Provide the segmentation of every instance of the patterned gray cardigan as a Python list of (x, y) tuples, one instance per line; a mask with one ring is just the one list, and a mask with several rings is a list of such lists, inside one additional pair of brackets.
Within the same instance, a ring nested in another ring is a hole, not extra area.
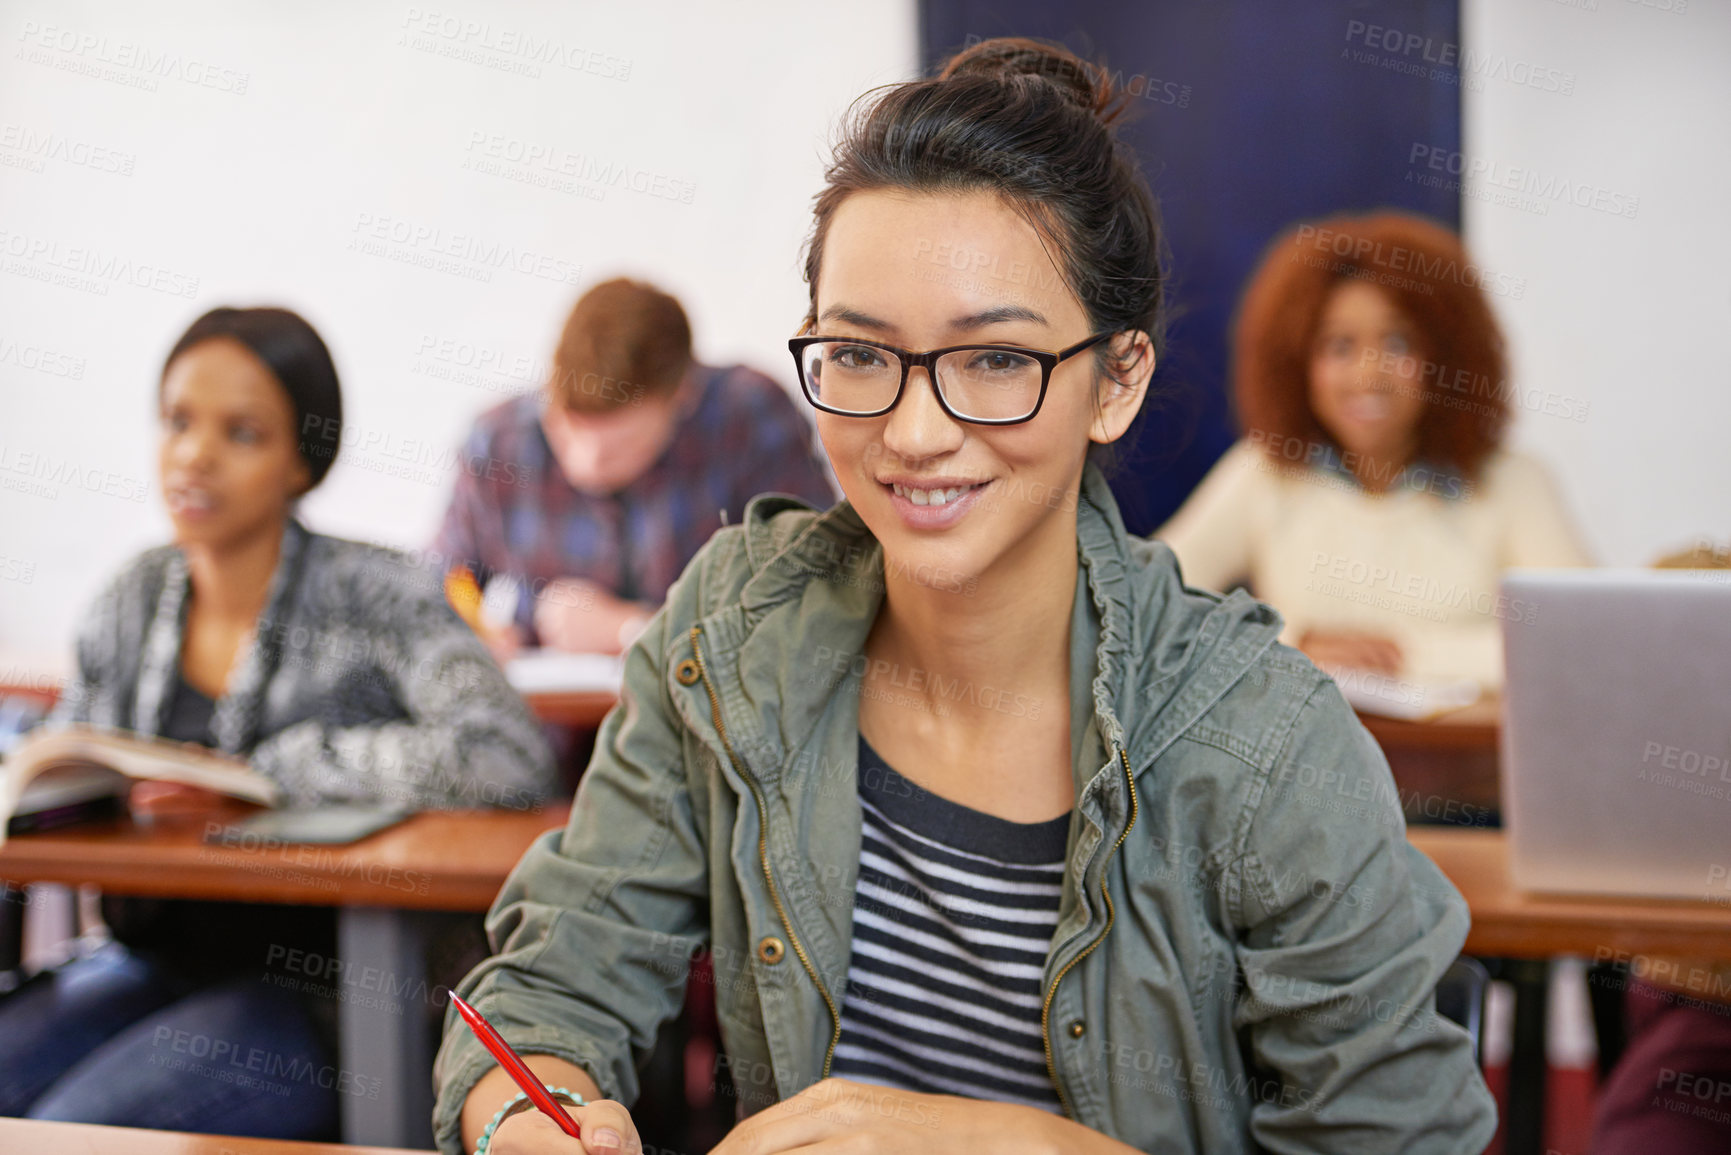
[[(556, 779), (551, 750), (537, 723), (478, 638), (444, 600), (440, 575), (391, 550), (312, 533), (292, 517), (286, 521), (278, 566), (251, 644), (242, 648), (211, 722), (217, 749), (241, 757), (282, 787), (289, 805), (329, 801), (380, 801), (409, 808), (482, 807), (532, 808), (548, 795)], [(77, 670), (49, 724), (87, 723), (159, 735), (172, 705), (190, 590), (187, 562), (178, 548), (164, 545), (139, 555), (108, 585), (89, 612), (77, 643)]]

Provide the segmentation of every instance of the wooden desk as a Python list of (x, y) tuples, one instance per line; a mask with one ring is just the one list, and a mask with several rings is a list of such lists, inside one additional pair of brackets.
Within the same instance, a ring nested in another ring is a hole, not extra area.
[[(542, 721), (582, 728), (596, 727), (617, 701), (617, 695), (608, 690), (561, 692), (533, 692), (523, 696), (533, 712)], [(53, 679), (41, 678), (30, 682), (0, 681), (0, 696), (20, 696), (40, 701), (45, 708), (52, 708), (59, 696), (59, 685)]]
[(1499, 750), (1501, 706), (1499, 698), (1483, 698), (1471, 705), (1427, 721), (1408, 721), (1361, 713), (1359, 718), (1381, 746), (1390, 765), (1409, 823), (1446, 818), (1471, 821), (1500, 812)]
[[(11, 882), (92, 883), (111, 893), (236, 901), (333, 905), (346, 909), (486, 911), (513, 865), (538, 833), (565, 824), (569, 807), (561, 805), (538, 812), (427, 812), (359, 842), (343, 847), (204, 845), (205, 818), (146, 826), (121, 820), (14, 837), (0, 851), (0, 879)], [(1650, 954), (1731, 955), (1731, 906), (1682, 901), (1531, 895), (1515, 890), (1508, 876), (1506, 837), (1501, 830), (1417, 826), (1409, 831), (1409, 841), (1434, 861), (1467, 900), (1474, 917), (1467, 950), (1489, 956), (1544, 958), (1567, 954), (1591, 956), (1600, 949)]]
[[(563, 806), (538, 813), (426, 813), (346, 848), (204, 846), (204, 820), (144, 827), (125, 821), (17, 837), (0, 850), (0, 881), (95, 882), (117, 893), (339, 905), (339, 956), (353, 965), (376, 967), (405, 986), (424, 977), (425, 928), (414, 916), (429, 910), (484, 910), (532, 838), (566, 820)], [(1411, 829), (1410, 842), (1432, 859), (1463, 894), (1474, 916), (1466, 950), (1483, 955), (1539, 959), (1562, 953), (1602, 957), (1606, 953), (1731, 955), (1731, 908), (1701, 903), (1535, 896), (1519, 893), (1509, 882), (1505, 837), (1497, 830), (1433, 827)], [(345, 1104), (344, 1134), (352, 1142), (423, 1142), (431, 1105), (427, 1074), (432, 1044), (423, 1016), (346, 1002), (340, 1006), (343, 1065), (379, 1078), (387, 1087), (378, 1100)], [(1536, 1015), (1537, 1029), (1525, 1032), (1542, 1064), (1542, 972), (1517, 1006), (1517, 1016)], [(0, 1150), (78, 1150), (60, 1145), (40, 1148), (11, 1143), (0, 1130)], [(171, 1146), (131, 1148), (147, 1153), (207, 1150)], [(231, 1147), (235, 1155), (251, 1155), (255, 1148)]]
[[(226, 831), (226, 821), (246, 811), (237, 805), (198, 817), (146, 824), (118, 820), (14, 837), (0, 848), (0, 884), (47, 882), (95, 884), (111, 894), (337, 906), (339, 956), (355, 974), (372, 974), (386, 984), (338, 1001), (341, 1065), (381, 1081), (378, 1099), (346, 1097), (342, 1105), (345, 1141), (403, 1145), (430, 1141), (431, 1091), (429, 1074), (435, 1042), (428, 1019), (442, 993), (427, 981), (427, 947), (438, 926), (430, 911), (486, 911), (508, 873), (537, 834), (565, 823), (569, 808), (563, 805), (536, 812), (427, 812), (345, 847), (270, 844)], [(0, 1142), (0, 1150), (65, 1150), (57, 1147), (24, 1148)], [(202, 837), (213, 826), (220, 841), (207, 846)]]
[[(8, 881), (93, 884), (112, 894), (251, 902), (478, 912), (488, 909), (506, 874), (537, 834), (565, 823), (569, 806), (562, 804), (537, 811), (436, 811), (424, 813), (345, 847), (268, 843), (226, 825), (249, 811), (237, 806), (195, 817), (144, 824), (125, 818), (12, 837), (0, 850), (0, 877)], [(218, 841), (208, 844), (202, 839), (210, 829)]]
[(1731, 958), (1731, 905), (1641, 898), (1533, 895), (1515, 889), (1509, 877), (1507, 839), (1501, 830), (1439, 827), (1410, 828), (1409, 841), (1435, 862), (1466, 899), (1473, 915), (1466, 947), (1468, 953), (1496, 957), (1543, 958), (1566, 955), (1605, 958), (1616, 952), (1652, 956), (1679, 955)]
[(617, 695), (605, 690), (563, 692), (536, 692), (523, 695), (533, 713), (543, 721), (583, 728), (595, 728), (618, 700)]
[(1400, 749), (1496, 751), (1500, 730), (1501, 708), (1500, 697), (1482, 698), (1469, 706), (1423, 721), (1412, 721), (1362, 713), (1359, 718), (1380, 743)]
[(1410, 827), (1408, 840), (1435, 862), (1466, 899), (1473, 918), (1464, 949), (1470, 954), (1506, 958), (1503, 975), (1515, 988), (1513, 1049), (1510, 1057), (1509, 1106), (1504, 1125), (1508, 1155), (1536, 1155), (1541, 1149), (1545, 1115), (1545, 1055), (1549, 957), (1570, 953), (1597, 961), (1630, 962), (1636, 975), (1665, 955), (1731, 958), (1731, 907), (1701, 902), (1653, 900), (1644, 898), (1536, 895), (1515, 890), (1509, 875), (1507, 842), (1503, 831), (1452, 827)]
[(365, 1147), (166, 1132), (140, 1129), (38, 1121), (0, 1117), (0, 1150), (15, 1155), (50, 1153), (57, 1155), (243, 1155), (419, 1155), (400, 1148)]

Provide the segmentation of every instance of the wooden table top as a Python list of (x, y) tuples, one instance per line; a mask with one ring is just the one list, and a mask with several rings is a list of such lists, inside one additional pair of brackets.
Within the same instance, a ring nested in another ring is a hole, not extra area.
[(1466, 707), (1423, 721), (1412, 721), (1361, 713), (1360, 720), (1386, 750), (1394, 747), (1402, 749), (1497, 752), (1501, 715), (1501, 702), (1499, 697), (1486, 697)]
[[(112, 893), (245, 901), (471, 911), (486, 911), (510, 870), (537, 834), (565, 824), (569, 808), (562, 805), (534, 813), (501, 811), (427, 812), (347, 847), (207, 845), (201, 839), (211, 816), (149, 826), (118, 820), (14, 837), (0, 850), (0, 881), (93, 883)], [(1509, 880), (1505, 836), (1500, 830), (1447, 827), (1413, 827), (1409, 840), (1435, 862), (1465, 896), (1474, 914), (1467, 949), (1478, 954), (1529, 957), (1575, 954), (1591, 957), (1604, 950), (1731, 957), (1731, 906), (1686, 901), (1529, 895), (1514, 890)]]
[[(252, 809), (237, 805), (197, 816), (145, 823), (119, 819), (15, 836), (0, 848), (0, 880), (14, 883), (44, 881), (93, 884), (115, 894), (260, 902), (485, 912), (511, 869), (537, 834), (564, 824), (570, 808), (565, 803), (536, 811), (428, 811), (357, 842), (339, 846), (270, 843), (226, 826)], [(218, 831), (216, 843), (203, 841), (212, 826)]]
[(1408, 839), (1437, 865), (1468, 901), (1473, 917), (1465, 951), (1479, 955), (1541, 958), (1569, 954), (1595, 959), (1613, 951), (1647, 955), (1684, 955), (1731, 960), (1731, 906), (1699, 902), (1631, 897), (1542, 895), (1518, 892), (1510, 882), (1506, 837), (1502, 831), (1456, 827), (1413, 827)]
[(21, 1155), (43, 1153), (58, 1155), (412, 1155), (404, 1149), (354, 1146), (168, 1132), (129, 1128), (39, 1121), (0, 1117), (0, 1151)]
[[(595, 728), (618, 700), (614, 692), (603, 690), (537, 692), (525, 694), (524, 698), (534, 714), (543, 721), (583, 728)], [(32, 681), (0, 681), (0, 696), (19, 696), (33, 699), (51, 709), (59, 697), (59, 685), (54, 679), (43, 678)]]
[(605, 690), (537, 692), (525, 694), (524, 698), (533, 713), (543, 721), (581, 728), (595, 728), (619, 699), (615, 693)]

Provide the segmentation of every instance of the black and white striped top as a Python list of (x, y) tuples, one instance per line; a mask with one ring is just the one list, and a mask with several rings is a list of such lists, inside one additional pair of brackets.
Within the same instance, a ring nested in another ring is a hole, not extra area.
[(1061, 1108), (1047, 1071), (1041, 1028), (1042, 972), (1058, 916), (1070, 816), (1032, 824), (1007, 821), (933, 795), (890, 769), (861, 737), (859, 744), (859, 793), (862, 806), (861, 857), (853, 914), (852, 951), (832, 1074), (909, 1090), (1025, 1104), (1057, 1113)]

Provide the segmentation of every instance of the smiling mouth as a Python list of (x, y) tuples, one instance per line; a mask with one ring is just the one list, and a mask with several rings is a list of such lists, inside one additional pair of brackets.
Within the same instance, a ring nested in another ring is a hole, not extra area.
[(166, 502), (171, 511), (199, 514), (212, 512), (218, 504), (215, 494), (210, 490), (200, 487), (178, 487), (167, 491)]
[(939, 488), (922, 489), (910, 487), (899, 483), (891, 483), (890, 487), (895, 495), (905, 498), (917, 506), (942, 506), (955, 501), (981, 487), (986, 483), (982, 482), (968, 485)]
[(1375, 397), (1355, 399), (1344, 406), (1344, 411), (1350, 418), (1361, 422), (1370, 423), (1386, 420), (1392, 415), (1393, 406), (1388, 398)]

